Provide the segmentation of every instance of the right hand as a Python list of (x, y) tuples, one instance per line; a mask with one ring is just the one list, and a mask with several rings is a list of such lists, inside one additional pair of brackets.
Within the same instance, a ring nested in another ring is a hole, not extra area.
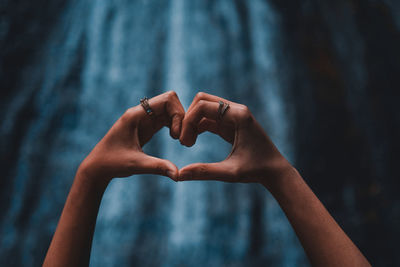
[(180, 136), (181, 127), (181, 123), (185, 113), (184, 109), (175, 92), (171, 91), (154, 97), (148, 100), (151, 108), (155, 114), (151, 117), (146, 113), (141, 105), (130, 108), (122, 115), (103, 138), (95, 147), (82, 163), (79, 170), (84, 176), (97, 177), (102, 180), (108, 181), (115, 177), (124, 177), (136, 174), (158, 174), (170, 177), (171, 179), (176, 180), (178, 173), (178, 169), (172, 162), (145, 154), (141, 148), (152, 138), (152, 136), (164, 126), (170, 127), (170, 136), (176, 139)]
[[(232, 144), (232, 150), (224, 161), (213, 163), (197, 163), (188, 165), (182, 168), (179, 172), (179, 180), (218, 180), (228, 182), (260, 182), (268, 187), (283, 172), (294, 169), (281, 154), (256, 120), (250, 111), (247, 106), (229, 101), (216, 96), (200, 92), (196, 95), (185, 116), (182, 123), (182, 131), (179, 139), (182, 144), (190, 147), (195, 143), (198, 135), (205, 131), (209, 131), (220, 136), (228, 142)], [(218, 122), (218, 109), (220, 100), (231, 105), (224, 115)]]

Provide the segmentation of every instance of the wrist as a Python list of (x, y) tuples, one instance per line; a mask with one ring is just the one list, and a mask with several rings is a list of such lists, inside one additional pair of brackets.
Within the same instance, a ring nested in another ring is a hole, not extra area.
[(84, 184), (97, 189), (102, 190), (106, 188), (112, 179), (104, 175), (102, 175), (93, 168), (91, 164), (85, 160), (81, 163), (81, 164), (77, 170), (75, 179)]
[(260, 183), (270, 191), (273, 195), (278, 192), (289, 183), (296, 180), (301, 179), (301, 177), (297, 170), (283, 157), (277, 160), (276, 160), (274, 164), (270, 163), (268, 168), (265, 169), (263, 177), (260, 179)]

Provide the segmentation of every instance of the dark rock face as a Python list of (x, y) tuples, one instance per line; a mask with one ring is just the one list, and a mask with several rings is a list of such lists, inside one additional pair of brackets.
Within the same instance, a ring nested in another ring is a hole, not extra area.
[[(397, 109), (400, 93), (400, 8), (398, 1), (277, 1), (226, 1), (90, 1), (86, 0), (20, 1), (2, 0), (0, 4), (0, 104), (0, 168), (0, 266), (37, 266), (41, 264), (53, 234), (76, 169), (85, 156), (126, 108), (137, 104), (141, 97), (155, 95), (167, 90), (175, 90), (186, 108), (197, 91), (205, 91), (248, 105), (282, 152), (290, 159), (339, 223), (375, 266), (395, 266), (400, 264), (400, 257), (396, 250), (400, 232), (400, 209), (398, 164), (400, 159), (400, 113)], [(279, 206), (264, 189), (256, 185), (237, 185), (214, 182), (174, 183), (165, 178), (152, 175), (113, 180), (105, 194), (99, 214), (92, 252), (91, 266), (266, 266), (308, 266), (305, 255)], [(212, 134), (203, 134), (193, 148), (183, 148), (163, 130), (144, 149), (150, 154), (170, 159), (180, 167), (192, 162), (222, 160), (229, 152), (230, 147)]]

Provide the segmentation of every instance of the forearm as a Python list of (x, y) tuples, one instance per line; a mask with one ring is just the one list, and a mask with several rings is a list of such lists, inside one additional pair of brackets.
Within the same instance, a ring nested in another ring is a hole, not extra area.
[(106, 180), (100, 181), (86, 175), (81, 171), (78, 170), (63, 210), (55, 233), (45, 259), (43, 266), (88, 266), (89, 262), (91, 246), (97, 215), (102, 196), (108, 184)]
[(294, 229), (309, 259), (313, 266), (371, 266), (362, 254), (340, 227), (311, 190), (296, 170), (289, 165), (284, 172), (283, 170), (279, 178), (274, 180), (274, 184), (264, 184), (270, 191), (276, 199), (285, 213)]

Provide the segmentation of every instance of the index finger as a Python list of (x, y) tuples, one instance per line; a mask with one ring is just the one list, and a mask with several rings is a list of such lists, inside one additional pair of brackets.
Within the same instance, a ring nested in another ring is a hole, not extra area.
[(157, 129), (167, 125), (170, 129), (170, 135), (175, 139), (179, 138), (180, 133), (182, 124), (182, 119), (184, 118), (185, 112), (183, 107), (177, 95), (174, 91), (169, 91), (159, 95), (152, 98), (148, 100), (149, 105), (153, 112), (152, 115), (147, 114), (143, 107), (140, 105), (136, 106), (140, 111), (142, 115), (142, 118), (151, 122), (151, 119), (156, 124), (154, 128)]
[(194, 98), (192, 102), (187, 111), (187, 112), (191, 111), (196, 104), (201, 100), (211, 101), (212, 102), (216, 102), (223, 101), (223, 102), (231, 104), (232, 102), (223, 98), (213, 95), (203, 92), (198, 92)]
[[(180, 139), (181, 144), (188, 146), (192, 146), (196, 141), (198, 133), (198, 128), (200, 121), (204, 118), (214, 121), (218, 121), (218, 126), (225, 127), (229, 125), (235, 125), (235, 116), (232, 112), (231, 108), (227, 111), (225, 115), (220, 119), (219, 108), (220, 104), (216, 102), (203, 100), (199, 100), (193, 107), (192, 110), (187, 112), (183, 121), (182, 129)], [(233, 112), (235, 112), (235, 107), (233, 107)]]

